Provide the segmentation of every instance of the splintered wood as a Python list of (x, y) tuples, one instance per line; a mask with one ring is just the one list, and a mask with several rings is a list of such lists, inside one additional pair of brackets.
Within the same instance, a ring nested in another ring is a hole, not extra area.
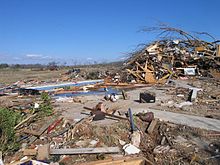
[[(205, 41), (193, 36), (192, 34), (182, 31), (182, 30), (165, 26), (161, 26), (163, 27), (153, 28), (153, 30), (159, 30), (164, 35), (164, 39), (156, 41), (144, 46), (141, 50), (133, 53), (126, 63), (125, 68), (127, 72), (131, 79), (138, 83), (154, 83), (158, 82), (161, 83), (165, 83), (165, 80), (174, 77), (188, 75), (183, 72), (186, 68), (204, 69), (202, 70), (214, 69), (219, 71), (220, 65), (218, 58), (220, 55), (220, 46), (216, 43), (220, 42), (218, 40), (212, 43)], [(173, 35), (174, 32), (177, 35)]]

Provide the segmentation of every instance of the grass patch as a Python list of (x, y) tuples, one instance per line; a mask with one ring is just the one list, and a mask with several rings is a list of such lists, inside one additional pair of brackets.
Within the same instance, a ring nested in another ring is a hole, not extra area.
[(53, 108), (51, 104), (51, 98), (48, 93), (44, 92), (42, 94), (41, 92), (41, 97), (42, 103), (40, 104), (40, 108), (39, 110), (41, 115), (44, 115), (49, 116), (53, 114)]
[(0, 108), (0, 150), (4, 152), (9, 151), (16, 150), (19, 148), (19, 144), (16, 141), (16, 139), (14, 127), (20, 120), (21, 119), (21, 115), (18, 113), (8, 109), (2, 108)]

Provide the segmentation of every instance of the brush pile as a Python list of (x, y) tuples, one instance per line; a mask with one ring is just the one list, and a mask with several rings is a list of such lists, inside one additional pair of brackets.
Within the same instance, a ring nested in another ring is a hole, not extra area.
[(146, 45), (140, 50), (133, 53), (129, 59), (126, 62), (125, 68), (129, 75), (138, 83), (151, 83), (160, 82), (165, 80), (171, 77), (175, 77), (193, 75), (202, 75), (207, 74), (211, 70), (220, 71), (220, 45), (218, 45), (219, 41), (214, 38), (207, 33), (196, 33), (200, 35), (205, 35), (212, 38), (214, 42), (208, 42), (201, 39), (191, 34), (178, 29), (169, 27), (163, 25), (157, 28), (152, 28), (144, 29), (144, 31), (160, 31), (163, 38), (161, 39)]

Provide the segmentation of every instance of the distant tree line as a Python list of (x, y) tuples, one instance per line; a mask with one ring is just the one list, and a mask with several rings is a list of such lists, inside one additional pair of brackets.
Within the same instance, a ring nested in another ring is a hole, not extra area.
[(77, 67), (91, 67), (95, 66), (99, 67), (104, 66), (121, 66), (123, 65), (123, 61), (111, 62), (107, 63), (103, 62), (101, 63), (85, 64), (78, 64), (70, 65), (66, 65), (66, 63), (60, 64), (57, 62), (53, 61), (46, 64), (13, 64), (1, 63), (0, 65), (0, 69), (12, 68), (13, 69), (25, 69), (42, 70), (58, 70), (62, 68)]
[(61, 68), (65, 66), (65, 64), (61, 65), (58, 65), (58, 63), (53, 61), (54, 62), (50, 62), (47, 64), (13, 64), (1, 63), (0, 65), (0, 69), (12, 68), (13, 69), (26, 69), (41, 70), (47, 70), (45, 69), (52, 70), (59, 70), (57, 69)]
[(0, 69), (8, 68), (23, 69), (40, 68), (44, 68), (48, 65), (36, 64), (13, 64), (1, 63), (0, 65)]
[(10, 66), (6, 63), (2, 63), (1, 65), (0, 63), (0, 69), (4, 68), (8, 68)]

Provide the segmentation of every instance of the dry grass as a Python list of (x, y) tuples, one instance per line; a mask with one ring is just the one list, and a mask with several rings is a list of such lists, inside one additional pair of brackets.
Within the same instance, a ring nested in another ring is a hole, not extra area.
[(46, 80), (56, 79), (61, 77), (60, 75), (61, 73), (65, 73), (66, 70), (51, 71), (47, 70), (43, 71), (33, 71), (30, 69), (1, 69), (0, 72), (0, 83), (6, 84), (10, 84), (21, 80), (36, 80), (43, 81), (41, 80), (48, 81)]
[(97, 65), (93, 65), (93, 66), (70, 67), (65, 69), (61, 69), (57, 71), (53, 71), (47, 70), (40, 71), (28, 69), (14, 69), (12, 68), (0, 69), (0, 84), (11, 84), (18, 81), (23, 80), (27, 81), (30, 80), (45, 81), (54, 80), (62, 78), (61, 74), (62, 74), (66, 73), (69, 69), (73, 68), (77, 68), (81, 69), (81, 74), (85, 75), (90, 72), (95, 72), (99, 71), (102, 72), (109, 71), (113, 71), (119, 68), (118, 66), (114, 67), (113, 67), (106, 65), (101, 66)]

